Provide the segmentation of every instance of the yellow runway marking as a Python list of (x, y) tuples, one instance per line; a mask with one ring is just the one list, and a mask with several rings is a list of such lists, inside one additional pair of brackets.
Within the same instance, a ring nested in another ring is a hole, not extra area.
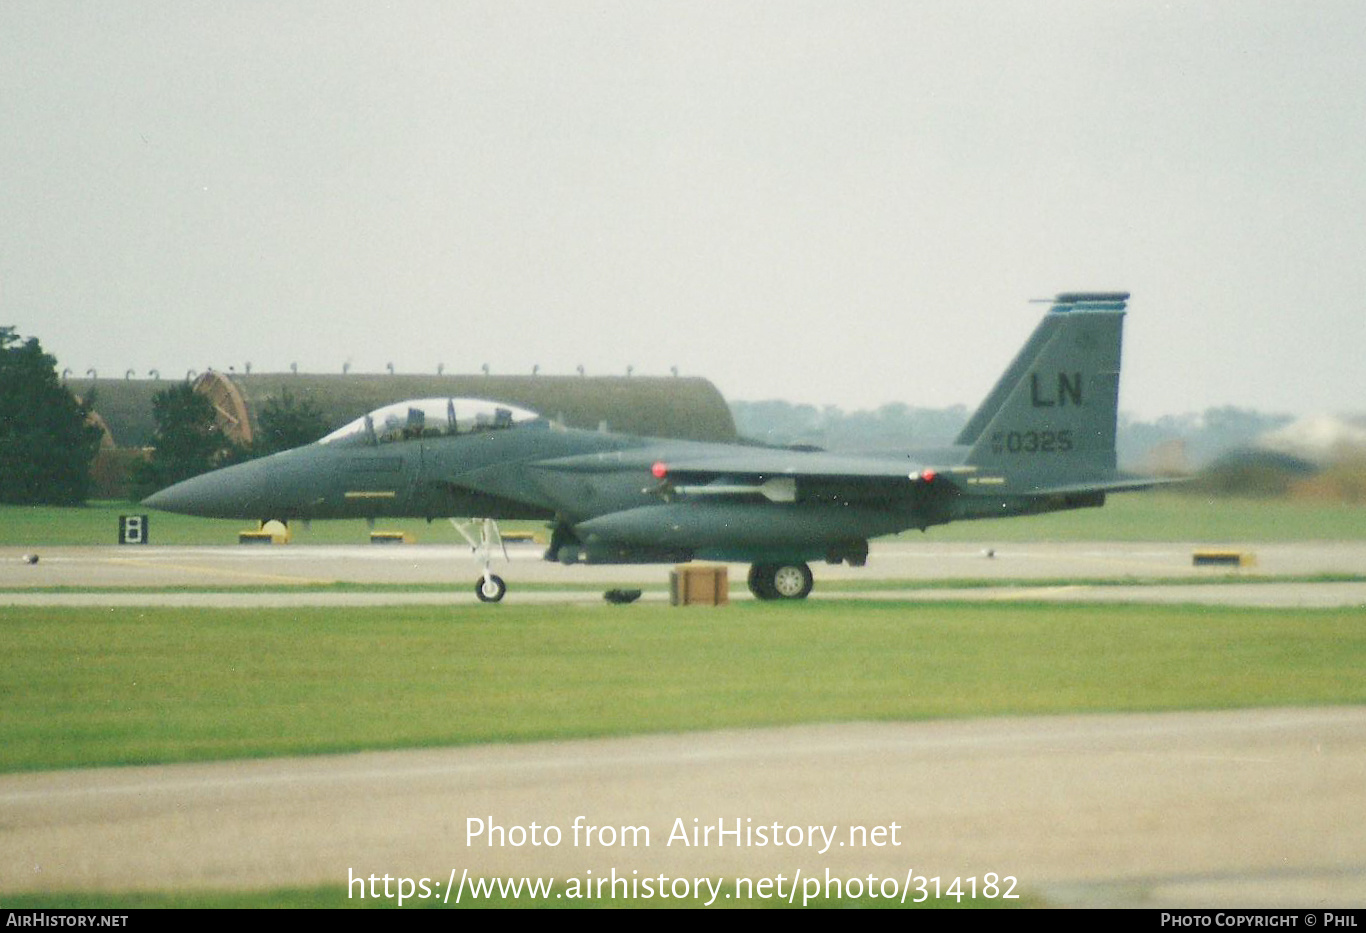
[(175, 564), (134, 559), (108, 558), (105, 563), (151, 569), (164, 569), (179, 570), (188, 573), (197, 573), (252, 580), (260, 582), (286, 583), (304, 585), (330, 585), (338, 582), (333, 579), (322, 579), (251, 572), (234, 571), (212, 566)]

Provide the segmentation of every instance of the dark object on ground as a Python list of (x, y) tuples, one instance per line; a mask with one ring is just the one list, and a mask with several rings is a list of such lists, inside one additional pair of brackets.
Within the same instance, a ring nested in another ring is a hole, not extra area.
[(632, 603), (639, 599), (642, 594), (642, 590), (638, 589), (625, 590), (621, 589), (613, 589), (605, 592), (604, 597), (605, 601), (611, 604), (618, 605), (624, 605)]

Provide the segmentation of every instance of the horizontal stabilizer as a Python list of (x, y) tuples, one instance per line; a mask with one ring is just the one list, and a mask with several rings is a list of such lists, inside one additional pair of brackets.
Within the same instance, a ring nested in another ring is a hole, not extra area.
[(966, 495), (989, 496), (1012, 495), (1047, 496), (1138, 491), (1185, 482), (1185, 478), (1170, 478), (1131, 476), (1117, 476), (1106, 479), (1053, 484), (1032, 483), (1025, 485), (1009, 482), (1003, 477), (985, 477), (975, 477), (958, 486), (958, 491)]
[(1038, 494), (1051, 495), (1067, 495), (1090, 492), (1101, 492), (1105, 493), (1116, 492), (1140, 491), (1166, 485), (1172, 485), (1187, 481), (1183, 478), (1133, 477), (1126, 477), (1096, 482), (1050, 486), (1037, 490)]

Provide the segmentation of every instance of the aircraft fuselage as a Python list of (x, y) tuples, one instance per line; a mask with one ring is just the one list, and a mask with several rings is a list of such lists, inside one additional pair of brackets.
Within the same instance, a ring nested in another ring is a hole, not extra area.
[[(569, 429), (515, 406), (487, 400), (446, 398), (417, 399), (379, 408), (306, 447), (200, 476), (153, 495), (149, 507), (208, 516), (268, 520), (412, 517), (545, 520), (554, 526), (546, 557), (566, 562), (675, 562), (698, 558), (751, 561), (750, 589), (764, 598), (801, 598), (812, 586), (807, 560), (864, 563), (870, 538), (957, 520), (1005, 517), (1103, 505), (1107, 493), (1150, 486), (1152, 479), (1125, 477), (1115, 470), (1115, 435), (1122, 326), (1127, 294), (1069, 292), (1058, 299), (957, 438), (955, 451), (928, 464), (912, 454), (848, 454), (660, 439)], [(503, 584), (487, 570), (487, 556), (497, 531), (485, 522), (480, 549), (486, 558), (480, 598), (501, 599)]]

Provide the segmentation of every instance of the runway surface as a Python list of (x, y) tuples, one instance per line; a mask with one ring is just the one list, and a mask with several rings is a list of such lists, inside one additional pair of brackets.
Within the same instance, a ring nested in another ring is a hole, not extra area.
[[(794, 878), (933, 878), (1013, 876), (1021, 889), (1057, 905), (1366, 907), (1366, 709), (1348, 708), (845, 725), (0, 776), (0, 891), (261, 888), (340, 883), (371, 874), (433, 879), (442, 895), (452, 874), (600, 877)], [(1232, 572), (1193, 567), (1188, 544), (1002, 545), (990, 556), (969, 544), (876, 544), (867, 569), (817, 567), (817, 598), (1141, 600), (1292, 606), (1366, 606), (1366, 584), (1224, 581), (1250, 575), (1366, 574), (1366, 544), (1255, 545), (1256, 566)], [(5, 604), (338, 605), (475, 602), (467, 548), (393, 545), (389, 547), (51, 548), (27, 565), (15, 549), (0, 551), (0, 624)], [(658, 600), (667, 567), (559, 567), (525, 547), (499, 569), (512, 586), (507, 601), (600, 600), (603, 587), (644, 584)], [(822, 827), (848, 843), (850, 826), (896, 828), (898, 845), (833, 846), (823, 854), (807, 846), (666, 846), (676, 819), (688, 831), (695, 825), (801, 827), (806, 840)], [(565, 836), (560, 846), (466, 846), (469, 818), (510, 826), (557, 826)], [(650, 846), (573, 846), (569, 834), (578, 816), (598, 827), (648, 826)], [(296, 586), (337, 581), (450, 585), (437, 591), (319, 592)], [(1168, 586), (1020, 583), (1097, 578), (1179, 578), (1191, 582)], [(897, 589), (935, 579), (990, 580), (985, 589)], [(743, 568), (733, 567), (732, 593), (743, 599)]]

